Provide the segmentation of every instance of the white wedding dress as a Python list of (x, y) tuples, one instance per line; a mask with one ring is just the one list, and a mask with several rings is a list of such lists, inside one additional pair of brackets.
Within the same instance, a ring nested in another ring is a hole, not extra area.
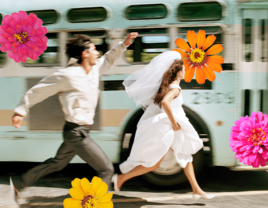
[[(170, 148), (174, 151), (174, 155), (177, 161), (182, 168), (185, 168), (188, 162), (192, 162), (192, 155), (199, 151), (204, 146), (196, 131), (188, 120), (182, 107), (183, 101), (181, 92), (178, 97), (174, 98), (170, 103), (171, 108), (176, 121), (180, 124), (181, 130), (174, 132), (170, 121), (164, 110), (153, 103), (148, 107), (138, 123), (137, 129), (132, 149), (129, 158), (119, 166), (122, 173), (126, 173), (128, 172), (137, 166), (141, 165), (145, 167), (152, 167), (163, 158)], [(177, 88), (181, 89), (179, 85), (173, 84), (168, 88)]]

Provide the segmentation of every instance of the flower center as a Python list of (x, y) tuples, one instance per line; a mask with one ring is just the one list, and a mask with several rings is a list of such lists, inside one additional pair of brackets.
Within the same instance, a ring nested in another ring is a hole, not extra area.
[(97, 208), (97, 204), (98, 204), (96, 200), (95, 200), (93, 196), (89, 195), (87, 195), (87, 197), (86, 195), (82, 201), (82, 208)]
[(190, 60), (191, 60), (193, 64), (197, 65), (203, 63), (205, 58), (206, 57), (205, 52), (198, 48), (197, 48), (193, 50), (192, 49), (190, 56)]
[[(252, 133), (254, 134), (251, 136), (251, 140), (254, 146), (258, 145), (260, 146), (262, 145), (262, 141), (266, 139), (266, 133), (260, 128), (256, 129), (253, 129)], [(250, 142), (250, 137), (249, 140)]]
[(27, 43), (25, 42), (29, 41), (29, 36), (28, 38), (27, 32), (22, 32), (20, 33), (16, 33), (13, 35), (16, 39), (17, 40), (21, 43)]

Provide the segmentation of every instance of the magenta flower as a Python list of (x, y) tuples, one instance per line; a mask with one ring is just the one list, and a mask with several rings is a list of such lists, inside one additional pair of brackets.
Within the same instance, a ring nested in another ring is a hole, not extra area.
[(46, 50), (48, 40), (46, 36), (47, 31), (47, 27), (42, 27), (43, 22), (36, 15), (32, 13), (27, 16), (27, 13), (24, 11), (19, 11), (19, 13), (12, 13), (10, 17), (10, 15), (5, 15), (2, 22), (2, 26), (0, 26), (0, 46), (1, 44), (0, 50), (3, 52), (9, 51), (8, 56), (13, 59), (17, 62), (26, 62), (28, 56), (30, 59), (35, 60)]
[(229, 140), (231, 141), (230, 145), (232, 149), (232, 151), (236, 152), (235, 158), (244, 163), (250, 165), (254, 167), (265, 166), (268, 161), (268, 115), (264, 114), (261, 112), (256, 113), (254, 111), (250, 117), (246, 116), (247, 117), (242, 117), (234, 123), (237, 126), (233, 126), (231, 130), (231, 135)]

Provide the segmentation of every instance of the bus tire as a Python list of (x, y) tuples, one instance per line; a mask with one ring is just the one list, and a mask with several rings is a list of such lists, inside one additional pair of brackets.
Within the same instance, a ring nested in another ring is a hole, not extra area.
[[(187, 180), (183, 170), (175, 160), (174, 154), (173, 154), (172, 150), (169, 150), (161, 164), (158, 170), (145, 174), (141, 176), (144, 180), (150, 183), (161, 186), (168, 186), (177, 185), (186, 182)], [(134, 115), (128, 124), (125, 130), (125, 134), (131, 135), (129, 139), (128, 148), (122, 148), (121, 155), (121, 162), (125, 161), (129, 155), (134, 141), (136, 131), (136, 127), (139, 120), (143, 113), (143, 110), (139, 109)], [(191, 123), (198, 133), (200, 135), (207, 135), (208, 138), (210, 138), (208, 130), (206, 125), (199, 115), (187, 107), (183, 106), (186, 115)], [(201, 150), (196, 153), (193, 157), (193, 164), (196, 177), (201, 174), (202, 170), (203, 170), (205, 165), (209, 163), (211, 155), (201, 149)], [(169, 167), (165, 169), (165, 168), (161, 167), (165, 162), (165, 160), (169, 162)], [(209, 140), (206, 145), (211, 147), (211, 141)]]

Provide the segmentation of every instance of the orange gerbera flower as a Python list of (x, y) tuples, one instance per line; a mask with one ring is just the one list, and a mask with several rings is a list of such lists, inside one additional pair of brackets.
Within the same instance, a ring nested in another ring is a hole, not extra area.
[(214, 35), (209, 35), (206, 39), (206, 35), (204, 30), (200, 30), (197, 34), (193, 31), (187, 31), (187, 39), (191, 47), (190, 48), (186, 41), (181, 38), (177, 38), (175, 42), (179, 49), (173, 49), (173, 51), (178, 51), (181, 55), (184, 63), (185, 69), (185, 81), (189, 83), (192, 79), (196, 69), (196, 79), (199, 84), (204, 84), (206, 78), (211, 81), (215, 80), (216, 76), (215, 77), (214, 71), (219, 73), (223, 70), (220, 64), (224, 63), (224, 59), (220, 56), (215, 54), (220, 53), (223, 49), (222, 44), (216, 44), (211, 47), (211, 45), (215, 42), (216, 38)]

